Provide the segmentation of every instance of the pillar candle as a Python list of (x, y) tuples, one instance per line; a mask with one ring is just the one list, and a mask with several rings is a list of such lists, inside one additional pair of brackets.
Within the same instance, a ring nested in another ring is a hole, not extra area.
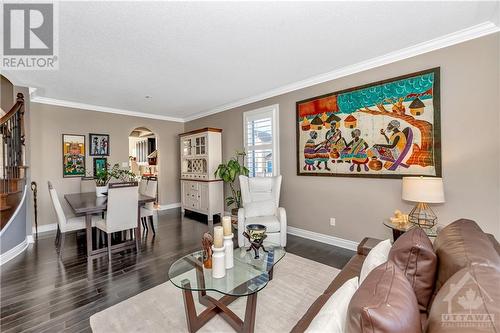
[(217, 227), (214, 227), (214, 242), (213, 244), (215, 248), (222, 248), (223, 244), (223, 227), (219, 226), (215, 226)]
[(222, 222), (223, 232), (224, 236), (228, 236), (232, 234), (231, 223), (231, 217), (229, 216), (225, 216), (222, 218)]

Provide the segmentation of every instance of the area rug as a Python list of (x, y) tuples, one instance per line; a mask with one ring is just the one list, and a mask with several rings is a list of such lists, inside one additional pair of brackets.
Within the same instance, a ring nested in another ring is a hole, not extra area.
[[(258, 292), (255, 328), (255, 332), (289, 332), (318, 296), (323, 292), (338, 273), (338, 269), (288, 253), (275, 267), (273, 279), (262, 291)], [(90, 323), (93, 333), (127, 332), (187, 332), (187, 327), (182, 294), (181, 290), (168, 281), (91, 316)], [(235, 332), (221, 317), (217, 315), (209, 322), (198, 331), (200, 332)], [(241, 297), (228, 306), (241, 318), (244, 318), (246, 297)], [(205, 307), (197, 302), (197, 296), (194, 294), (198, 315)], [(223, 295), (210, 294), (219, 298)]]

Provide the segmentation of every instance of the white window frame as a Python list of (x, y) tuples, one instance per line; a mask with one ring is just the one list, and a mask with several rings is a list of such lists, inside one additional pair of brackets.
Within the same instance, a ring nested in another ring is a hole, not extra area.
[[(247, 132), (247, 123), (252, 120), (261, 118), (270, 115), (272, 120), (272, 142), (271, 146), (273, 159), (272, 158), (273, 168), (273, 176), (277, 176), (280, 175), (280, 164), (279, 141), (279, 104), (272, 105), (249, 111), (244, 112), (243, 117), (243, 139), (245, 152), (248, 153), (249, 149), (249, 146), (247, 141), (248, 137)], [(262, 146), (257, 146), (258, 149), (266, 149)], [(247, 167), (247, 160), (245, 156), (244, 163)]]

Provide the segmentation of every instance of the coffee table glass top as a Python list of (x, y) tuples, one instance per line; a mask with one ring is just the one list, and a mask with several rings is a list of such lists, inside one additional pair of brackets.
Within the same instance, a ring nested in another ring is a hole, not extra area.
[(267, 243), (263, 243), (268, 253), (266, 253), (260, 248), (258, 260), (254, 258), (254, 251), (247, 251), (246, 247), (234, 249), (234, 267), (226, 270), (226, 276), (222, 278), (212, 278), (212, 270), (203, 267), (203, 251), (198, 251), (185, 256), (173, 263), (169, 270), (168, 275), (171, 282), (179, 288), (198, 291), (214, 291), (233, 296), (244, 296), (252, 294), (259, 291), (265, 287), (270, 279), (269, 273), (275, 264), (283, 258), (286, 252), (284, 248), (280, 246)]

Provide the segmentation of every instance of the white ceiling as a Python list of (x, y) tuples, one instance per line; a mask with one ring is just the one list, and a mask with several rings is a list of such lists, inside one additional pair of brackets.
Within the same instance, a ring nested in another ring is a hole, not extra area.
[(192, 118), (254, 96), (259, 96), (284, 86), (293, 87), (293, 83), (375, 58), (489, 21), (498, 29), (499, 2), (61, 2), (59, 6), (59, 71), (12, 71), (4, 73), (17, 84), (37, 88), (36, 94), (41, 97), (182, 119)]

